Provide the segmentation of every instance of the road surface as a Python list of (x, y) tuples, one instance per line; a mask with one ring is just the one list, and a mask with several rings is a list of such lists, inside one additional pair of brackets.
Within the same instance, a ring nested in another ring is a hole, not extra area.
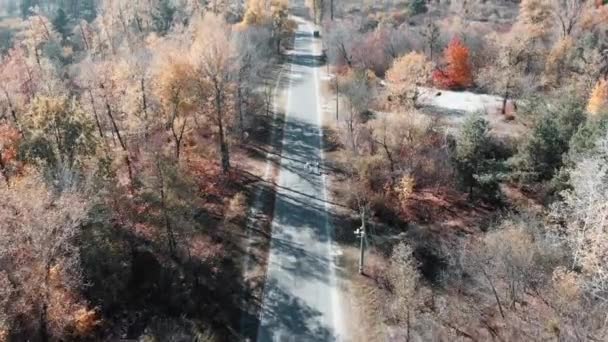
[(321, 111), (319, 89), (320, 64), (317, 57), (320, 53), (320, 40), (313, 37), (313, 26), (299, 19), (294, 48), (290, 55), (289, 72), (286, 76), (289, 80), (282, 151), (267, 271), (257, 341), (346, 341), (342, 326), (336, 275), (332, 250), (332, 230), (328, 216), (324, 175), (307, 166), (307, 162), (313, 165), (318, 161), (322, 166)]

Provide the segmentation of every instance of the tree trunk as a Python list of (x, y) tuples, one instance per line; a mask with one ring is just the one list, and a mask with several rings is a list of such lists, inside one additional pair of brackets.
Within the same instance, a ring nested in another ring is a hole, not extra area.
[(221, 159), (222, 169), (223, 173), (227, 173), (229, 171), (230, 167), (229, 153), (227, 144), (225, 140), (224, 133), (224, 129), (222, 123), (220, 119), (219, 126), (219, 140), (221, 155)]
[(127, 146), (120, 133), (120, 131), (114, 118), (112, 112), (110, 105), (106, 98), (105, 102), (106, 108), (106, 112), (111, 122), (114, 131), (125, 154), (125, 162), (127, 166), (129, 180), (131, 185), (135, 184), (134, 183), (132, 165), (130, 160), (129, 153)]
[(83, 41), (85, 46), (85, 50), (89, 51), (89, 44), (85, 33), (81, 23), (79, 23), (79, 26)]
[(105, 142), (105, 137), (103, 133), (103, 132), (96, 108), (93, 95), (92, 96), (92, 91), (89, 89), (88, 91), (90, 99), (92, 110), (97, 128), (101, 139)]
[(388, 146), (385, 141), (382, 143), (381, 144), (386, 154), (388, 159), (391, 172), (391, 180), (392, 178), (394, 183), (395, 167), (395, 162), (389, 149)]
[(5, 88), (3, 88), (5, 95), (6, 96), (9, 109), (9, 110), (14, 121), (17, 126), (19, 125), (16, 114), (16, 110), (14, 108), (12, 101), (8, 92)]
[(175, 252), (176, 250), (176, 242), (170, 218), (168, 214), (166, 203), (166, 198), (164, 182), (164, 178), (160, 161), (159, 157), (157, 155), (156, 159), (156, 163), (160, 186), (159, 187), (161, 198), (161, 205), (163, 216), (165, 222), (165, 226), (167, 233), (169, 249), (170, 254), (174, 259), (176, 256)]
[(502, 318), (504, 319), (505, 317), (501, 302), (499, 298), (495, 287), (491, 279), (487, 273), (484, 267), (481, 268), (485, 278), (488, 280), (489, 285), (490, 285), (494, 296), (496, 301)]
[(40, 341), (45, 342), (49, 341), (48, 326), (47, 327), (48, 315), (49, 289), (48, 290), (49, 285), (50, 271), (50, 261), (46, 263), (44, 273), (45, 271), (44, 282), (44, 287), (42, 295), (42, 306), (39, 317), (39, 322), (40, 326), (39, 329)]
[(216, 92), (215, 96), (216, 110), (216, 116), (218, 127), (219, 132), (218, 141), (220, 149), (222, 170), (224, 174), (228, 173), (230, 166), (230, 159), (228, 147), (225, 139), (223, 122), (222, 107), (222, 91), (221, 87), (216, 79), (215, 84), (215, 88)]
[(337, 72), (335, 77), (336, 87), (336, 124), (339, 120), (339, 82)]
[(8, 173), (8, 170), (6, 169), (6, 165), (3, 158), (1, 149), (0, 152), (0, 174), (1, 172), (3, 176), (8, 187), (9, 185), (10, 187), (10, 181)]
[(242, 109), (242, 90), (240, 82), (240, 78), (239, 80), (239, 84), (237, 88), (237, 110), (239, 117), (239, 128), (240, 140), (244, 142), (244, 121)]
[(148, 112), (148, 108), (147, 99), (145, 91), (145, 84), (143, 76), (142, 76), (140, 80), (140, 84), (142, 100), (142, 110), (144, 114), (144, 134), (145, 142), (148, 142), (149, 138), (149, 129)]
[(408, 307), (407, 312), (407, 320), (406, 337), (406, 342), (410, 342), (410, 333), (411, 327), (410, 329), (411, 324), (410, 317), (410, 310)]
[(177, 118), (177, 104), (175, 104), (173, 111), (171, 123), (171, 131), (176, 144), (175, 149), (176, 159), (179, 164), (179, 162), (181, 151), (181, 142), (182, 144), (183, 137), (187, 123), (187, 117), (185, 118), (183, 123), (179, 131), (180, 132), (176, 131), (175, 122)]

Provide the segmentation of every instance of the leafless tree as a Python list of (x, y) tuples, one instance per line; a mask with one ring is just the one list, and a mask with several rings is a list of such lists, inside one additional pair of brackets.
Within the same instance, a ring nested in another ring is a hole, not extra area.
[(234, 73), (235, 51), (231, 28), (220, 18), (208, 13), (197, 25), (197, 35), (191, 51), (196, 76), (198, 80), (201, 100), (200, 105), (202, 113), (207, 112), (207, 99), (210, 95), (212, 99), (213, 112), (212, 116), (218, 130), (217, 136), (221, 162), (223, 173), (229, 172), (230, 166), (230, 155), (227, 137), (227, 126), (230, 110), (228, 104), (230, 92), (233, 85)]
[(31, 333), (36, 332), (37, 338), (42, 341), (53, 340), (61, 336), (64, 330), (74, 322), (77, 307), (84, 303), (76, 301), (78, 291), (82, 284), (76, 238), (87, 216), (88, 201), (73, 191), (58, 193), (47, 187), (41, 177), (34, 172), (9, 187), (0, 184), (0, 196), (4, 199), (0, 204), (0, 218), (3, 223), (0, 227), (0, 278), (7, 282), (0, 291), (9, 291), (2, 294), (2, 300), (7, 303), (0, 308), (0, 316), (6, 316), (10, 324), (20, 320), (25, 324), (25, 329)]

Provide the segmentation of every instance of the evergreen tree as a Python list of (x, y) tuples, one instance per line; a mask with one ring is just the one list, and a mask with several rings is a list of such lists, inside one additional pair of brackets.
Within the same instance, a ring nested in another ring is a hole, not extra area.
[(428, 10), (426, 3), (426, 0), (410, 0), (408, 4), (408, 8), (410, 16), (411, 15), (415, 15), (423, 13), (426, 13)]
[(565, 153), (569, 151), (569, 142), (585, 121), (585, 111), (582, 103), (575, 98), (562, 94), (548, 102), (537, 98), (536, 103), (529, 105), (533, 111), (534, 117), (530, 117), (534, 122), (531, 132), (525, 136), (524, 140), (519, 144), (517, 153), (511, 161), (514, 172), (513, 176), (520, 181), (527, 182), (545, 181), (551, 179), (558, 169), (562, 167)]
[(164, 0), (159, 3), (158, 13), (154, 15), (154, 20), (156, 31), (163, 34), (167, 32), (170, 28), (174, 18), (176, 12), (176, 8), (173, 6), (169, 0)]
[(23, 18), (26, 18), (31, 14), (30, 9), (38, 5), (39, 5), (39, 0), (21, 0), (20, 7), (21, 14)]
[(68, 28), (68, 18), (65, 12), (62, 8), (59, 8), (55, 17), (52, 22), (53, 26), (57, 32), (61, 34), (61, 35), (64, 40), (67, 36), (69, 31)]
[(476, 113), (467, 118), (464, 123), (461, 131), (456, 141), (456, 145), (454, 149), (454, 160), (462, 186), (468, 190), (469, 197), (473, 198), (474, 192), (474, 188), (478, 187), (483, 189), (485, 194), (491, 197), (495, 194), (498, 189), (498, 180), (496, 170), (496, 164), (493, 154), (493, 142), (489, 134), (489, 124), (480, 114)]

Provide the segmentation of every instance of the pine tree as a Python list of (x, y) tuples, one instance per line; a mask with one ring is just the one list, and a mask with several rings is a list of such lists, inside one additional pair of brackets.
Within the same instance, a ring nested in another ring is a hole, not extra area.
[(426, 3), (426, 0), (410, 0), (408, 4), (408, 8), (410, 16), (411, 15), (415, 15), (423, 13), (426, 13), (428, 10)]
[(52, 22), (53, 26), (55, 29), (62, 37), (64, 40), (67, 36), (68, 32), (68, 18), (65, 12), (62, 8), (59, 8), (55, 17)]
[[(473, 190), (475, 187), (482, 186), (496, 190), (497, 186), (495, 181), (495, 177), (491, 177), (490, 166), (490, 158), (492, 142), (489, 133), (489, 123), (480, 115), (476, 113), (468, 117), (465, 121), (456, 142), (454, 153), (454, 159), (461, 183), (468, 191), (470, 199), (473, 197)], [(492, 184), (496, 186), (488, 186)]]
[(31, 13), (30, 9), (38, 5), (39, 5), (39, 0), (22, 0), (20, 4), (20, 8), (21, 14), (24, 19), (28, 17)]

